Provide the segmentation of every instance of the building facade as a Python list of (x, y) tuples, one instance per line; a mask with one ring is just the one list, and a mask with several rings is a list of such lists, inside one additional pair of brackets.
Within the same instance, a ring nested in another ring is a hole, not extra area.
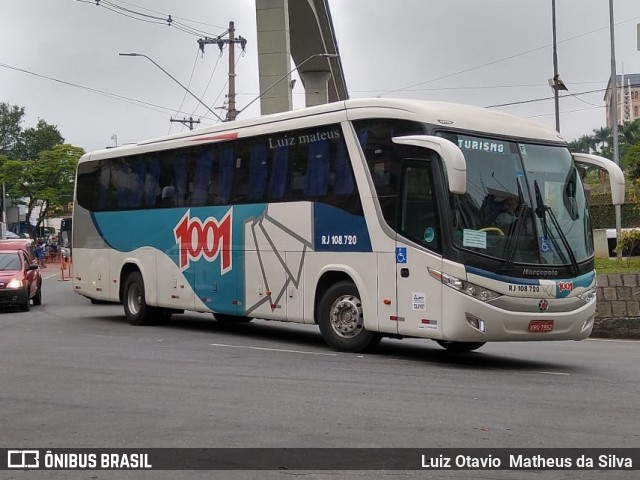
[[(640, 117), (640, 74), (630, 74), (626, 75), (616, 75), (617, 111), (617, 118), (619, 124), (632, 121)], [(611, 129), (611, 109), (612, 91), (611, 78), (607, 85), (604, 98), (606, 105), (606, 126)]]

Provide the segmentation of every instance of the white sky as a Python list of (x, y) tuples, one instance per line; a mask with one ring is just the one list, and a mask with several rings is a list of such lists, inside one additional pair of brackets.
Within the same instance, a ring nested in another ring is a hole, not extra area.
[[(226, 89), (228, 59), (226, 50), (221, 58), (217, 46), (208, 45), (203, 58), (198, 52), (197, 37), (171, 27), (125, 17), (87, 0), (0, 0), (0, 101), (27, 108), (25, 127), (34, 126), (39, 117), (57, 126), (67, 142), (82, 147), (88, 151), (114, 145), (113, 135), (121, 145), (180, 131), (184, 127), (168, 119), (205, 115), (200, 126), (213, 125), (217, 120), (165, 74), (144, 58), (119, 57), (117, 53), (136, 52), (148, 55), (208, 104), (221, 107)], [(547, 80), (553, 76), (551, 0), (329, 0), (350, 98), (372, 97), (380, 95), (456, 102), (485, 106), (553, 97)], [(593, 93), (559, 99), (561, 133), (570, 141), (606, 124), (603, 95), (610, 73), (609, 0), (556, 0), (559, 74), (572, 94), (597, 90)], [(223, 33), (232, 19), (237, 33), (248, 40), (246, 54), (237, 57), (237, 106), (239, 110), (259, 94), (254, 0), (108, 0), (114, 4), (154, 16), (170, 14), (175, 21), (213, 36)], [(637, 25), (640, 21), (640, 0), (614, 0), (617, 73), (640, 73), (640, 53), (637, 49)], [(555, 127), (553, 99), (498, 108)], [(301, 108), (304, 94), (299, 81), (294, 90), (294, 104)], [(259, 102), (255, 102), (241, 116), (258, 116)], [(35, 76), (14, 69), (22, 69), (51, 79)]]

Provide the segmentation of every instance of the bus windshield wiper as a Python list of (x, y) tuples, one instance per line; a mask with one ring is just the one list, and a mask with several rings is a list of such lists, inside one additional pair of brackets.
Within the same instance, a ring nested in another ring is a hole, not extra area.
[(509, 252), (506, 258), (506, 261), (502, 269), (503, 271), (507, 271), (511, 268), (522, 230), (526, 222), (526, 217), (531, 209), (528, 203), (524, 199), (522, 188), (519, 179), (517, 182), (519, 201), (519, 206), (517, 212), (517, 217), (515, 223), (512, 228), (513, 232), (509, 237), (505, 250)]
[(568, 255), (576, 275), (578, 274), (579, 269), (577, 261), (572, 249), (552, 209), (544, 203), (537, 180), (534, 180), (534, 184), (536, 201), (536, 215), (540, 218), (543, 228), (543, 234), (545, 238), (553, 242), (555, 248), (559, 251), (557, 242), (550, 234), (546, 218), (548, 213), (553, 225), (557, 232)]

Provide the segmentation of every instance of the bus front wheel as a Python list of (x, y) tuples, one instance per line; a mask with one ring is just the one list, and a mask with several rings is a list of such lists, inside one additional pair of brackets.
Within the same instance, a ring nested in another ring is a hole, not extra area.
[(141, 274), (138, 272), (132, 272), (127, 278), (124, 288), (124, 301), (123, 301), (125, 316), (130, 324), (136, 326), (149, 325), (153, 323), (153, 319), (154, 309), (146, 304), (144, 284)]
[(362, 305), (356, 285), (349, 281), (341, 281), (329, 287), (318, 304), (317, 315), (317, 320), (322, 336), (327, 344), (339, 351), (352, 352), (363, 352), (371, 349), (379, 343), (382, 336), (378, 333), (365, 330)]
[(483, 346), (487, 342), (457, 342), (440, 340), (436, 340), (437, 343), (444, 348), (449, 351), (457, 353), (465, 353), (473, 351), (478, 349)]

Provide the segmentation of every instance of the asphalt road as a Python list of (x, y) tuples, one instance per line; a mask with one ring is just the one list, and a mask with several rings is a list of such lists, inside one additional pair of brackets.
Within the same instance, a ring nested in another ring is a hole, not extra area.
[[(472, 354), (453, 355), (427, 340), (384, 340), (376, 353), (363, 355), (334, 352), (324, 344), (316, 327), (255, 320), (251, 324), (220, 325), (209, 315), (194, 313), (176, 316), (169, 324), (155, 327), (132, 327), (125, 322), (120, 305), (95, 305), (73, 293), (70, 282), (61, 282), (55, 268), (44, 269), (43, 305), (26, 312), (7, 310), (0, 311), (0, 430), (4, 448), (285, 447), (521, 448), (640, 447), (640, 341), (589, 340), (580, 342), (488, 344)], [(632, 478), (630, 472), (574, 471), (535, 473), (490, 471), (452, 472), (342, 472), (331, 474), (306, 472), (304, 478), (371, 478), (375, 476), (435, 478)], [(135, 472), (137, 478), (290, 478), (295, 472), (216, 472)], [(132, 478), (132, 472), (37, 472), (38, 478)], [(10, 478), (34, 478), (36, 472), (12, 472)]]

